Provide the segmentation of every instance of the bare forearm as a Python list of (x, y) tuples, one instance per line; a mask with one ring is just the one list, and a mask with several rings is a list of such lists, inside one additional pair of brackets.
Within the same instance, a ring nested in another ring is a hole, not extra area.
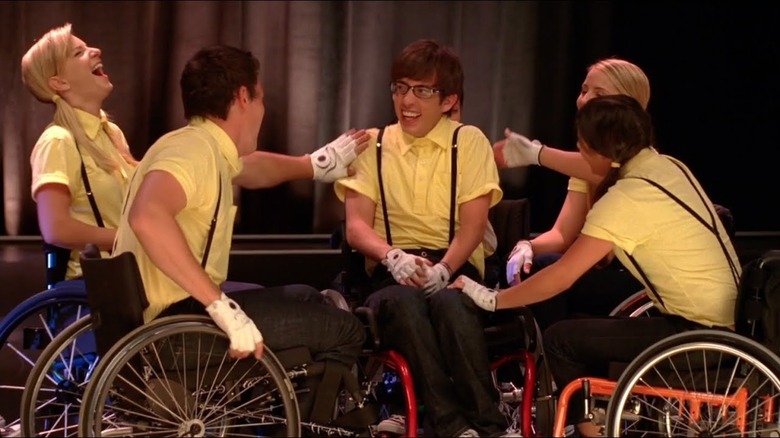
[(310, 158), (306, 156), (291, 156), (264, 151), (258, 151), (241, 158), (243, 165), (242, 172), (234, 178), (233, 183), (249, 189), (270, 188), (287, 181), (313, 179), (313, 172)]
[(574, 277), (565, 272), (561, 269), (561, 265), (555, 263), (543, 269), (536, 274), (531, 276), (526, 280), (509, 288), (499, 291), (496, 297), (496, 310), (501, 309), (521, 307), (547, 300), (567, 289), (573, 284)]
[(49, 244), (65, 248), (79, 250), (83, 249), (88, 244), (95, 244), (102, 250), (111, 250), (116, 233), (116, 229), (95, 226), (87, 224), (71, 217), (67, 217), (50, 224), (42, 224), (41, 228), (41, 232), (45, 241)]
[(346, 238), (352, 248), (356, 250), (368, 258), (375, 261), (381, 261), (392, 247), (376, 233), (373, 229), (363, 222), (355, 219), (352, 223), (348, 223), (347, 234)]
[(599, 184), (603, 178), (592, 172), (589, 165), (584, 160), (579, 152), (565, 151), (549, 147), (545, 147), (541, 150), (539, 159), (541, 165), (570, 177), (576, 177), (587, 181), (593, 184)]
[(461, 227), (455, 235), (442, 261), (446, 263), (450, 268), (454, 272), (458, 270), (463, 266), (475, 249), (482, 241), (484, 234), (484, 225), (482, 228), (474, 227)]
[(150, 209), (139, 212), (131, 212), (130, 225), (146, 253), (154, 264), (177, 284), (205, 306), (220, 298), (221, 293), (217, 285), (210, 279), (192, 253), (178, 225), (173, 217), (162, 212)]
[(565, 241), (564, 237), (556, 229), (551, 229), (539, 235), (530, 241), (532, 245), (533, 252), (537, 255), (541, 254), (556, 253), (563, 253), (569, 246)]

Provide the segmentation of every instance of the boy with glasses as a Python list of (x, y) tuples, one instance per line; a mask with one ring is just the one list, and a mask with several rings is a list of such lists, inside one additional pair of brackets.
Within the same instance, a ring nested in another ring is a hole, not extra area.
[(488, 209), (501, 199), (502, 193), (490, 142), (477, 127), (463, 125), (451, 119), (451, 113), (463, 92), (463, 69), (456, 54), (434, 41), (421, 39), (406, 47), (392, 65), (390, 87), (397, 123), (383, 128), (368, 130), (373, 148), (355, 160), (356, 176), (338, 181), (335, 186), (337, 196), (346, 203), (346, 237), (350, 245), (365, 256), (373, 292), (365, 304), (374, 310), (385, 346), (398, 351), (409, 361), (417, 391), (426, 405), (426, 423), (434, 429), (425, 435), (458, 436), (501, 435), (507, 426), (497, 406), (498, 397), (492, 383), (481, 320), (486, 314), (447, 285), (460, 273), (480, 282), (484, 275), (484, 251), (482, 240), (488, 221)]

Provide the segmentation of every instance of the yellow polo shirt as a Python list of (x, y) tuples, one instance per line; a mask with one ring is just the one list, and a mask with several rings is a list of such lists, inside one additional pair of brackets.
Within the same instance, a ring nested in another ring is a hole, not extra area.
[[(91, 188), (101, 217), (106, 227), (116, 229), (118, 225), (125, 191), (134, 169), (117, 151), (103, 127), (104, 123), (108, 124), (119, 133), (124, 143), (124, 134), (116, 125), (108, 121), (104, 112), (98, 117), (75, 108), (76, 114), (88, 138), (92, 140), (104, 151), (115, 156), (121, 167), (117, 172), (108, 172), (97, 166), (92, 157), (83, 148), (80, 154), (72, 134), (67, 129), (51, 123), (40, 136), (31, 154), (30, 160), (32, 171), (31, 196), (35, 200), (39, 189), (44, 185), (53, 183), (68, 186), (71, 197), (70, 216), (82, 222), (97, 226), (96, 219), (88, 199), (81, 174), (81, 164), (83, 160)], [(72, 251), (65, 279), (81, 277), (79, 258), (80, 251)]]
[(570, 177), (568, 184), (567, 190), (570, 191), (582, 193), (587, 194), (589, 193), (589, 184), (585, 180), (574, 177)]
[(626, 255), (631, 253), (663, 301), (663, 311), (681, 316), (707, 326), (729, 326), (734, 324), (734, 309), (737, 290), (729, 265), (716, 236), (674, 200), (654, 186), (636, 177), (644, 177), (661, 185), (679, 198), (706, 221), (711, 223), (710, 214), (714, 217), (720, 237), (724, 241), (733, 264), (741, 271), (740, 264), (733, 246), (716, 214), (713, 206), (698, 182), (694, 180), (697, 190), (705, 197), (706, 205), (680, 170), (671, 160), (649, 148), (643, 150), (620, 168), (620, 178), (601, 199), (594, 204), (587, 217), (582, 234), (610, 241), (616, 245), (615, 253), (621, 262), (639, 280), (644, 282)]
[[(410, 249), (420, 248), (445, 249), (449, 247), (449, 233), (451, 182), (451, 146), (453, 133), (460, 124), (444, 116), (425, 137), (415, 138), (403, 132), (399, 124), (389, 125), (384, 132), (382, 142), (382, 174), (391, 232), (394, 247)], [(492, 207), (501, 200), (502, 192), (490, 142), (480, 130), (473, 126), (463, 126), (458, 135), (456, 202), (459, 205), (489, 193)], [(377, 175), (376, 140), (378, 129), (369, 129), (371, 140), (367, 151), (359, 155), (353, 164), (357, 172), (355, 176), (341, 179), (333, 185), (339, 200), (344, 200), (346, 189), (351, 189), (371, 199), (376, 205), (374, 220), (374, 229), (382, 239), (386, 239)], [(478, 269), (480, 275), (484, 275), (484, 255), (483, 244), (479, 244), (467, 260)], [(455, 230), (459, 229), (459, 210), (455, 208)]]
[[(176, 220), (184, 235), (195, 258), (200, 261), (203, 257), (208, 234), (217, 204), (218, 196), (221, 196), (217, 221), (206, 268), (206, 272), (215, 284), (221, 284), (227, 277), (229, 254), (236, 208), (233, 204), (232, 180), (240, 171), (242, 167), (235, 144), (221, 128), (212, 122), (201, 118), (193, 118), (187, 126), (171, 132), (160, 138), (146, 153), (139, 165), (129, 190), (128, 204), (123, 213), (117, 235), (115, 254), (131, 251), (136, 257), (150, 307), (143, 313), (145, 321), (150, 321), (171, 304), (189, 297), (189, 293), (180, 287), (152, 263), (127, 222), (130, 209), (137, 191), (145, 175), (152, 171), (160, 170), (170, 173), (180, 184), (187, 198), (186, 207), (176, 216)], [(221, 180), (221, 195), (219, 191), (219, 180)]]

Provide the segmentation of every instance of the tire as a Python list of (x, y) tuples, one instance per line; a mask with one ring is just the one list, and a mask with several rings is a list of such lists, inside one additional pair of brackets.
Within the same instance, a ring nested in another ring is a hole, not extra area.
[(93, 348), (83, 348), (82, 344), (94, 346), (94, 337), (91, 332), (92, 328), (91, 316), (86, 316), (71, 324), (56, 337), (42, 353), (36, 362), (27, 380), (22, 396), (20, 412), (24, 413), (21, 424), (21, 436), (78, 436), (78, 417), (83, 392), (99, 359)]
[[(96, 368), (85, 393), (80, 413), (79, 436), (148, 435), (151, 431), (161, 435), (202, 434), (221, 436), (237, 436), (271, 432), (284, 436), (301, 436), (301, 428), (297, 402), (292, 384), (285, 371), (272, 352), (266, 348), (260, 362), (253, 359), (231, 360), (227, 354), (228, 337), (206, 316), (178, 315), (159, 319), (140, 327), (124, 337), (107, 352)], [(258, 396), (255, 390), (263, 390)]]
[(538, 386), (534, 406), (535, 410), (534, 415), (534, 435), (538, 437), (547, 437), (552, 436), (557, 408), (557, 399), (554, 394), (552, 374), (542, 353), (537, 360), (537, 384)]
[[(780, 402), (780, 358), (754, 341), (731, 332), (714, 330), (696, 330), (675, 335), (658, 342), (647, 349), (629, 365), (618, 381), (607, 410), (606, 436), (623, 436), (627, 434), (657, 434), (681, 436), (778, 436), (777, 414)], [(723, 402), (723, 396), (736, 397), (745, 394), (745, 412), (741, 413), (730, 404)], [(700, 396), (704, 407), (696, 403), (693, 396)], [(740, 418), (745, 420), (745, 425), (740, 425)]]
[(24, 389), (22, 385), (30, 374), (41, 353), (57, 334), (74, 321), (89, 312), (86, 291), (70, 288), (46, 290), (33, 295), (18, 305), (0, 321), (0, 359), (4, 364), (4, 370), (13, 370), (0, 375), (0, 410), (7, 421), (7, 426), (15, 427), (19, 425), (19, 403)]
[(653, 316), (658, 315), (658, 311), (653, 302), (647, 295), (646, 289), (643, 289), (631, 295), (618, 305), (610, 312), (609, 316), (626, 317), (649, 316)]

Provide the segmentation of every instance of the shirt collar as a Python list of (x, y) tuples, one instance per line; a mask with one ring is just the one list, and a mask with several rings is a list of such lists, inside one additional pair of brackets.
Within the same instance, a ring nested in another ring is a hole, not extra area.
[(208, 132), (216, 141), (220, 153), (225, 159), (230, 173), (229, 177), (232, 179), (241, 172), (241, 162), (239, 158), (237, 147), (233, 141), (222, 128), (213, 122), (205, 118), (199, 117), (193, 117), (188, 124), (194, 127), (198, 127)]
[(102, 124), (107, 122), (107, 117), (104, 111), (100, 109), (100, 118), (94, 115), (74, 107), (74, 109), (78, 120), (90, 140), (94, 140), (102, 126)]
[(455, 124), (448, 116), (443, 115), (435, 126), (423, 137), (419, 138), (408, 134), (402, 131), (402, 141), (400, 147), (401, 154), (406, 154), (412, 147), (416, 145), (420, 146), (432, 143), (441, 148), (446, 148), (450, 147), (451, 140), (450, 136)]
[(634, 169), (640, 166), (640, 165), (653, 157), (658, 155), (658, 152), (653, 147), (648, 147), (641, 150), (633, 157), (621, 166), (619, 174), (621, 177), (626, 175)]

